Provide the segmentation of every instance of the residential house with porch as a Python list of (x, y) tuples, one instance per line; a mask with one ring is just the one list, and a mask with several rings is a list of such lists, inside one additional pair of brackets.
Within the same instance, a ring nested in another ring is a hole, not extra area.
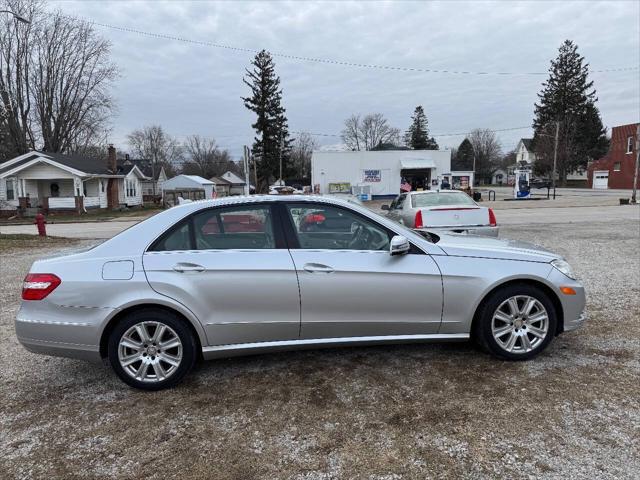
[(115, 148), (111, 145), (105, 158), (95, 158), (55, 153), (32, 151), (9, 160), (0, 164), (0, 215), (6, 216), (44, 212), (72, 211), (83, 213), (91, 209), (115, 209), (121, 207), (132, 207), (142, 205), (142, 182), (148, 179), (136, 165), (126, 166), (118, 165)]
[(128, 153), (123, 159), (118, 159), (118, 166), (128, 171), (135, 165), (147, 178), (141, 181), (141, 188), (144, 201), (153, 201), (155, 196), (156, 198), (161, 196), (163, 183), (168, 179), (164, 166), (160, 164), (153, 165), (150, 160), (142, 159), (131, 159)]

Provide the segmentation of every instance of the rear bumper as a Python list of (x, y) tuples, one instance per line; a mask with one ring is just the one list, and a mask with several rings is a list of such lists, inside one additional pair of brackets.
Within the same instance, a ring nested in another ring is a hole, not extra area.
[(55, 305), (45, 301), (32, 302), (28, 301), (23, 301), (15, 319), (15, 329), (18, 340), (26, 349), (34, 353), (75, 358), (100, 362), (101, 360), (99, 349), (101, 326), (104, 320), (114, 310), (108, 308), (66, 307)]
[(415, 229), (418, 231), (424, 231), (436, 233), (455, 233), (484, 236), (493, 237), (498, 237), (499, 233), (499, 227), (481, 226), (452, 226), (448, 227), (427, 227), (420, 229)]
[(28, 351), (39, 354), (64, 357), (80, 359), (98, 363), (102, 362), (98, 346), (66, 343), (53, 342), (44, 340), (18, 336), (18, 340), (23, 346)]

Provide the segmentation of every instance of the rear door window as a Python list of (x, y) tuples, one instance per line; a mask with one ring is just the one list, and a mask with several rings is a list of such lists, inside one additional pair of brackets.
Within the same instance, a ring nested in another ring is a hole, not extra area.
[(151, 246), (150, 251), (216, 250), (237, 249), (272, 249), (276, 248), (272, 210), (271, 205), (256, 205), (209, 209), (196, 213), (173, 227)]
[(193, 216), (194, 236), (197, 250), (220, 249), (275, 249), (275, 240), (273, 230), (273, 222), (270, 205), (264, 206), (238, 207), (214, 209), (199, 213)]

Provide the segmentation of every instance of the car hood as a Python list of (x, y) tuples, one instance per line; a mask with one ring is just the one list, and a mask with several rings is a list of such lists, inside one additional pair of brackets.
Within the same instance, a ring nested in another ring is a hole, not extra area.
[(547, 263), (562, 256), (531, 243), (514, 240), (493, 238), (475, 235), (448, 233), (444, 234), (438, 233), (440, 239), (436, 244), (448, 255), (455, 256), (493, 258), (500, 259), (542, 262)]

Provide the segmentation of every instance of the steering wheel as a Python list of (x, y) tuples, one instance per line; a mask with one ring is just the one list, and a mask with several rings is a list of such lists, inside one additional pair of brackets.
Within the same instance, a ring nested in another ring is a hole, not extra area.
[(347, 244), (348, 249), (355, 249), (360, 241), (360, 237), (363, 231), (364, 231), (364, 227), (360, 224), (353, 222), (351, 228), (351, 237)]
[(378, 241), (374, 243), (374, 240), (372, 240), (371, 250), (384, 250), (388, 249), (389, 239), (388, 237), (379, 232), (374, 230), (371, 234), (373, 237), (377, 237)]

